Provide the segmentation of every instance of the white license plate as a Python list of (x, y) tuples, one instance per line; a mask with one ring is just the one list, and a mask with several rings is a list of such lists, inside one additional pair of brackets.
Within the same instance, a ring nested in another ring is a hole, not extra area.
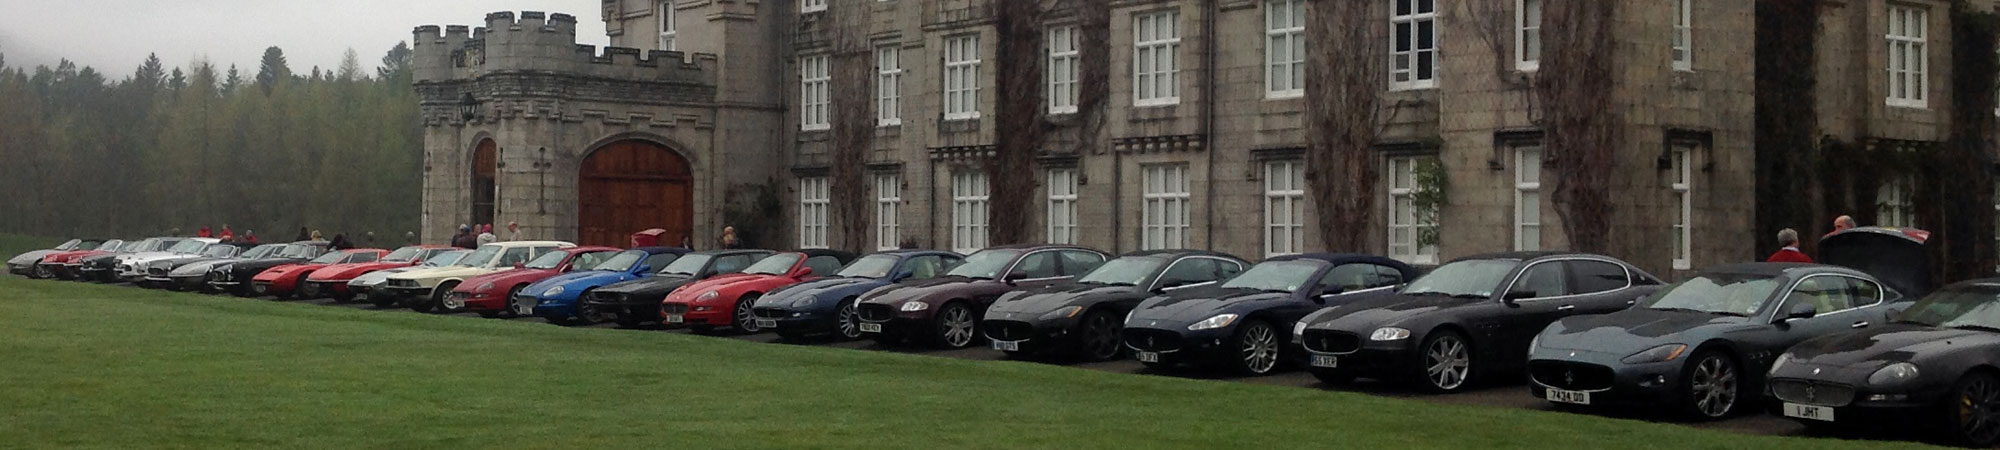
[(1338, 357), (1330, 355), (1313, 355), (1311, 359), (1311, 364), (1313, 367), (1326, 368), (1338, 368)]
[(1816, 406), (1790, 403), (1785, 403), (1783, 409), (1784, 416), (1794, 418), (1831, 422), (1835, 420), (1833, 408), (1829, 407)]
[(369, 295), (365, 293), (357, 293), (352, 296), (355, 301), (364, 301), (369, 299)]
[(684, 316), (680, 315), (665, 315), (663, 322), (670, 324), (679, 324), (685, 322)]
[(1156, 363), (1160, 362), (1160, 354), (1155, 352), (1137, 352), (1136, 357), (1141, 363)]
[(1553, 389), (1547, 389), (1546, 394), (1547, 400), (1551, 402), (1584, 405), (1591, 405), (1591, 397), (1589, 392), (1573, 391)]
[(778, 325), (777, 320), (773, 319), (756, 319), (755, 322), (758, 327), (767, 329), (772, 328), (776, 328)]
[(861, 332), (872, 333), (882, 333), (882, 328), (880, 324), (870, 323), (862, 323), (858, 325)]
[(1020, 350), (1020, 346), (1018, 342), (993, 341), (992, 346), (993, 350), (1014, 352)]

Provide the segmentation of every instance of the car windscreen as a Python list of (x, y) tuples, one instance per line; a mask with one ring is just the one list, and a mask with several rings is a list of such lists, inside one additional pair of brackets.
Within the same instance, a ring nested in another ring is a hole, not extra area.
[(499, 246), (489, 245), (482, 246), (472, 252), (459, 261), (456, 265), (468, 267), (482, 267), (487, 265), (497, 256), (502, 252), (503, 248)]
[(706, 266), (713, 256), (709, 255), (686, 255), (665, 266), (659, 273), (691, 276), (699, 272), (702, 268)]
[(380, 260), (384, 262), (408, 262), (416, 259), (424, 250), (420, 247), (404, 247), (391, 252)]
[(766, 257), (746, 268), (742, 273), (764, 275), (782, 275), (789, 271), (805, 255), (796, 253), (781, 253)]
[(835, 274), (836, 277), (851, 278), (878, 279), (888, 276), (901, 259), (892, 255), (871, 255), (859, 259), (845, 267)]
[(287, 246), (283, 244), (264, 244), (251, 249), (243, 254), (242, 257), (248, 259), (255, 259), (266, 258), (279, 253)]
[(2000, 332), (2000, 286), (1979, 284), (1949, 287), (1926, 296), (1905, 310), (1896, 321), (1948, 328), (1956, 328)]
[(99, 246), (94, 250), (111, 251), (121, 251), (126, 245), (130, 245), (126, 241), (118, 240), (109, 240)]
[(993, 279), (999, 276), (1000, 271), (1006, 269), (1006, 266), (1023, 252), (1019, 250), (986, 250), (975, 253), (967, 258), (964, 263), (950, 271), (947, 275), (979, 279)]
[(1243, 273), (1223, 284), (1222, 288), (1233, 289), (1250, 289), (1273, 292), (1295, 292), (1311, 283), (1313, 274), (1317, 273), (1326, 263), (1312, 260), (1289, 260), (1285, 261), (1266, 262), (1255, 265)]
[(197, 253), (204, 249), (209, 244), (198, 240), (189, 239), (178, 242), (166, 251), (173, 253)]
[(309, 262), (312, 264), (322, 264), (320, 265), (331, 264), (337, 262), (347, 255), (342, 252), (330, 252), (314, 258)]
[(644, 260), (649, 254), (643, 251), (625, 251), (617, 254), (608, 259), (603, 262), (591, 267), (591, 270), (615, 271), (621, 272), (629, 270), (637, 263)]
[(313, 258), (319, 256), (319, 247), (311, 245), (297, 244), (287, 244), (283, 250), (279, 252), (278, 257), (283, 258), (293, 258), (298, 259)]
[(228, 257), (234, 254), (238, 247), (224, 244), (219, 244), (210, 246), (202, 252), (202, 256), (215, 257)]
[(150, 247), (140, 250), (146, 252), (154, 252), (165, 251), (180, 243), (184, 239), (175, 238), (171, 239), (164, 239), (154, 242)]
[(88, 249), (79, 247), (83, 244), (83, 241), (79, 239), (72, 239), (52, 248), (53, 250), (62, 251), (67, 251), (81, 249)]
[(1516, 260), (1496, 259), (1477, 259), (1460, 261), (1447, 264), (1414, 281), (1401, 292), (1406, 295), (1440, 295), (1464, 298), (1490, 298), (1506, 278), (1521, 262)]
[(560, 266), (564, 260), (568, 258), (569, 253), (560, 251), (553, 251), (544, 254), (524, 264), (524, 268), (550, 270)]
[(1144, 281), (1160, 269), (1167, 261), (1161, 258), (1146, 256), (1134, 256), (1114, 259), (1083, 275), (1077, 281), (1084, 284), (1135, 286)]
[(422, 263), (423, 266), (432, 267), (441, 267), (453, 265), (470, 253), (470, 251), (460, 250), (455, 250), (437, 253)]
[(1783, 280), (1771, 275), (1712, 273), (1700, 275), (1675, 284), (1653, 294), (1641, 302), (1642, 307), (1659, 310), (1678, 310), (1740, 316), (1747, 316), (1760, 311), (1778, 289)]

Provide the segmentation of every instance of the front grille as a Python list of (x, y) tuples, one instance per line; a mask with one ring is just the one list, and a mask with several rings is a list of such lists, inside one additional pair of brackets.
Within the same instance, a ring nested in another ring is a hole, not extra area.
[(416, 280), (400, 279), (391, 279), (386, 281), (385, 286), (389, 287), (408, 288), (413, 288), (420, 287)]
[(623, 303), (624, 294), (604, 292), (591, 292), (591, 301), (596, 303), (617, 304)]
[(1338, 354), (1349, 354), (1358, 351), (1361, 346), (1361, 341), (1358, 335), (1350, 333), (1337, 331), (1308, 329), (1301, 338), (1306, 348), (1314, 352)]
[(1782, 378), (1769, 381), (1773, 394), (1781, 400), (1788, 402), (1831, 407), (1841, 407), (1851, 403), (1855, 395), (1854, 389), (1848, 385)]
[(670, 304), (665, 304), (661, 305), (661, 312), (665, 314), (684, 315), (688, 312), (688, 305), (680, 303), (672, 303)]
[(1183, 347), (1181, 334), (1163, 330), (1126, 328), (1123, 333), (1123, 338), (1126, 345), (1140, 351), (1155, 352), (1166, 352), (1179, 350)]
[(786, 310), (778, 308), (759, 307), (753, 309), (753, 313), (757, 318), (774, 319), (780, 319), (788, 317), (790, 312)]
[(895, 315), (895, 308), (885, 304), (865, 303), (860, 305), (856, 308), (857, 316), (863, 320), (874, 322), (882, 322), (891, 320)]
[(990, 320), (982, 323), (981, 327), (989, 338), (999, 341), (1024, 341), (1032, 338), (1036, 329), (1028, 323), (1010, 320)]
[(1586, 391), (1597, 391), (1611, 389), (1615, 381), (1615, 374), (1611, 368), (1599, 365), (1566, 361), (1534, 360), (1529, 363), (1529, 375), (1539, 384), (1556, 389)]
[(160, 267), (153, 267), (148, 270), (147, 274), (152, 277), (168, 277), (169, 272), (166, 268)]

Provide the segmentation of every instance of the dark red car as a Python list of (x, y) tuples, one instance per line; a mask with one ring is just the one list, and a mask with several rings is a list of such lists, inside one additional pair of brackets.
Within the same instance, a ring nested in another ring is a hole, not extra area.
[(546, 253), (514, 270), (509, 270), (473, 277), (458, 284), (444, 300), (444, 307), (446, 311), (469, 310), (488, 318), (507, 318), (532, 315), (535, 304), (528, 302), (512, 302), (523, 287), (577, 269), (594, 268), (623, 250), (609, 247), (589, 246), (565, 248)]
[(311, 298), (319, 296), (331, 297), (338, 302), (344, 303), (352, 300), (353, 293), (348, 290), (348, 282), (362, 275), (382, 270), (413, 266), (438, 254), (455, 248), (439, 245), (418, 245), (400, 248), (387, 254), (377, 261), (330, 265), (311, 272), (300, 289), (305, 297)]
[[(724, 275), (692, 283), (675, 290), (662, 301), (662, 322), (670, 324), (686, 323), (695, 331), (706, 331), (722, 327), (731, 327), (740, 332), (755, 333), (761, 330), (751, 308), (762, 295), (790, 285), (834, 274), (857, 257), (851, 253), (829, 250), (805, 250), (798, 252), (780, 253), (765, 257), (738, 274)], [(684, 311), (677, 315), (665, 311)]]
[(1069, 280), (1102, 265), (1109, 257), (1105, 253), (1083, 247), (1041, 245), (994, 247), (972, 254), (945, 276), (933, 279), (906, 281), (869, 292), (857, 300), (860, 331), (886, 345), (909, 341), (934, 344), (949, 348), (963, 348), (974, 344), (981, 335), (976, 328), (984, 313), (1000, 295), (1017, 290), (1044, 287)]

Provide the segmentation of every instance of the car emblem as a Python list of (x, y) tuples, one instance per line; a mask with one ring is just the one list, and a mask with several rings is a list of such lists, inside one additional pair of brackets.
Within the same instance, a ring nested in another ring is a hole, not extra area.
[(1814, 368), (1812, 372), (1813, 375), (1817, 375), (1821, 373), (1821, 369), (1817, 368)]
[(1804, 396), (1806, 401), (1810, 402), (1816, 400), (1816, 387), (1809, 385), (1804, 389)]
[(1149, 327), (1152, 326), (1157, 326), (1159, 322), (1155, 321), (1149, 321)]
[(1564, 381), (1566, 385), (1574, 385), (1574, 375), (1573, 371), (1565, 373)]
[(1148, 336), (1145, 342), (1147, 348), (1154, 348), (1155, 344), (1154, 337)]
[(1568, 356), (1573, 358), (1577, 356), (1577, 353), (1575, 352), (1570, 352)]

